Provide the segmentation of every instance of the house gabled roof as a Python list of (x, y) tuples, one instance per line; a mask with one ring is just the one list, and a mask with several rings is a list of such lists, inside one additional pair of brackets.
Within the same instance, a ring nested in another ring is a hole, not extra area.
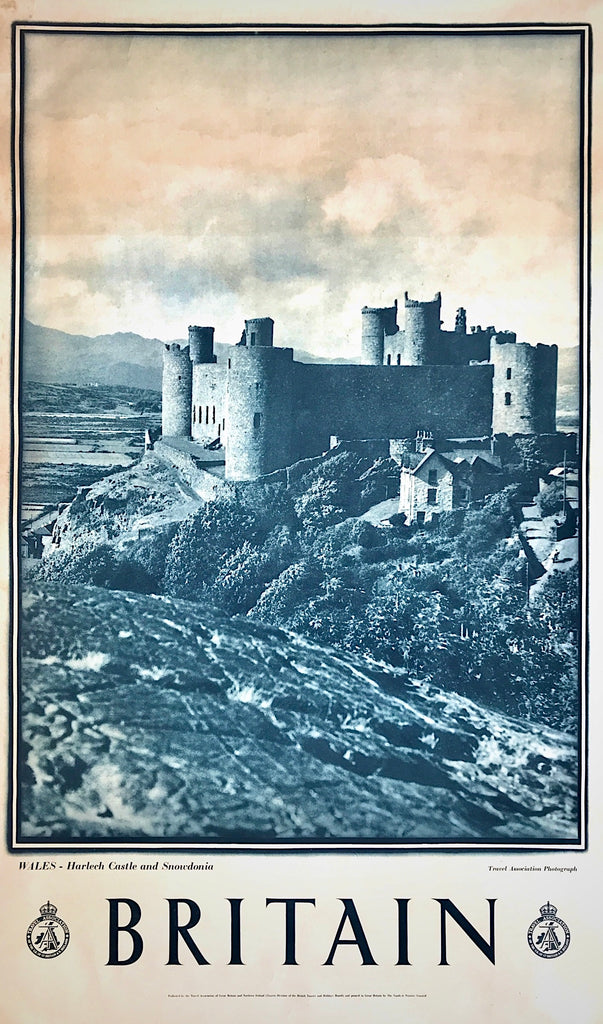
[(485, 458), (480, 455), (476, 455), (471, 458), (470, 462), (471, 468), (485, 469), (490, 472), (497, 473), (503, 472), (500, 464), (500, 460), (497, 462), (490, 458)]
[(425, 462), (433, 453), (433, 449), (430, 449), (428, 453), (418, 452), (404, 452), (401, 457), (402, 459), (401, 469), (406, 472), (415, 472), (417, 468)]
[(426, 465), (427, 462), (435, 455), (454, 476), (459, 472), (460, 467), (438, 451), (430, 447), (425, 453), (415, 452), (404, 453), (403, 460), (402, 470), (408, 473), (415, 474)]

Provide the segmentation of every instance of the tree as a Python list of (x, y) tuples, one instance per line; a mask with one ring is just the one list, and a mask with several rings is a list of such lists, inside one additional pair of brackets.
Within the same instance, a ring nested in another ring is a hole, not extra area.
[(164, 592), (172, 596), (179, 596), (194, 600), (200, 597), (204, 586), (212, 584), (223, 562), (245, 540), (254, 548), (258, 539), (258, 531), (255, 517), (233, 501), (220, 501), (203, 506), (180, 524), (168, 548), (164, 576)]

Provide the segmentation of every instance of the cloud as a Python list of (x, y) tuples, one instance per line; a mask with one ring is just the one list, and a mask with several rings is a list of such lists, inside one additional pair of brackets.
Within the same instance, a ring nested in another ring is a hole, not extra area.
[(93, 335), (121, 329), (168, 338), (182, 336), (189, 322), (215, 323), (220, 340), (237, 340), (244, 316), (273, 315), (280, 342), (340, 355), (359, 345), (362, 304), (389, 304), (406, 289), (420, 297), (442, 289), (448, 319), (462, 303), (480, 319), (515, 327), (529, 340), (534, 326), (547, 321), (549, 340), (574, 339), (577, 223), (576, 48), (570, 39), (554, 38), (375, 36), (291, 38), (276, 36), (138, 38), (48, 34), (27, 39), (26, 158), (26, 310), (35, 322)]
[(427, 185), (424, 169), (418, 159), (398, 153), (380, 159), (364, 158), (357, 161), (348, 173), (346, 185), (341, 191), (326, 198), (323, 208), (327, 221), (341, 219), (355, 232), (371, 232), (379, 225), (397, 216), (401, 208), (411, 209), (413, 200), (423, 205), (434, 200), (433, 192)]

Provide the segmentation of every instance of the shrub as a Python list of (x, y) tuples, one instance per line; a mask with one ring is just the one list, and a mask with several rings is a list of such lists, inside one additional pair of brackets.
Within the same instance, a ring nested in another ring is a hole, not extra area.
[(544, 517), (557, 515), (562, 512), (563, 504), (563, 481), (554, 481), (543, 488), (539, 493), (536, 499), (536, 503), (542, 516)]
[(223, 561), (245, 541), (255, 547), (262, 534), (258, 529), (255, 517), (233, 501), (222, 501), (204, 505), (180, 524), (167, 549), (164, 578), (164, 593), (194, 600), (199, 598), (203, 587), (212, 583)]

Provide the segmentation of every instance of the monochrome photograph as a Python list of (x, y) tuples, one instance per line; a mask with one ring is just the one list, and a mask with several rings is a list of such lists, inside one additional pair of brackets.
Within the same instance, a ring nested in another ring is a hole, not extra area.
[(588, 362), (585, 54), (583, 34), (563, 25), (520, 32), (513, 29), (266, 30), (107, 26), (34, 26), (20, 34), (15, 95), (15, 290), (13, 362), (12, 623), (13, 774), (10, 833), (12, 849), (195, 848), (294, 849), (561, 849), (585, 846), (585, 434)]

